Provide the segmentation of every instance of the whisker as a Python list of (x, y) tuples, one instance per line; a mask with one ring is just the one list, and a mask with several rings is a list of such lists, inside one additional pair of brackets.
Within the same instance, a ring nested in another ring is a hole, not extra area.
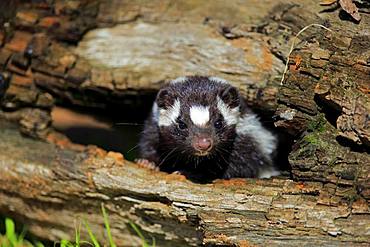
[(123, 122), (119, 122), (121, 123), (116, 123), (112, 124), (115, 126), (117, 125), (132, 126), (142, 126), (145, 124), (141, 123), (135, 123)]
[(160, 167), (169, 156), (175, 151), (176, 151), (177, 148), (176, 147), (169, 152), (168, 153), (163, 160), (159, 163), (158, 167)]
[(129, 153), (135, 149), (139, 147), (139, 144), (136, 145), (128, 150), (129, 151), (124, 152), (127, 154)]

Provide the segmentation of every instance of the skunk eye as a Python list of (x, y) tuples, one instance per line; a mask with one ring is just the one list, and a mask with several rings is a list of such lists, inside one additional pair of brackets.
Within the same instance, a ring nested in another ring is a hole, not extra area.
[(223, 123), (222, 120), (218, 119), (220, 120), (218, 120), (214, 123), (214, 127), (217, 129), (221, 129), (223, 127)]
[(187, 128), (187, 126), (183, 121), (179, 120), (178, 123), (178, 125), (179, 129), (183, 130)]

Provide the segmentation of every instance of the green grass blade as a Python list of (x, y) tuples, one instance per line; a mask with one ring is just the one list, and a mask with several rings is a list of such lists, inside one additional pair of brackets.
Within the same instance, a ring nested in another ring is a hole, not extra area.
[[(63, 239), (63, 240), (60, 241), (60, 247), (75, 247), (75, 244), (72, 243), (68, 240)], [(55, 247), (55, 242), (54, 245)]]
[(80, 234), (81, 226), (81, 222), (80, 220), (77, 228), (76, 226), (75, 233), (75, 247), (80, 247)]
[(68, 247), (69, 241), (67, 240), (61, 240), (60, 245), (60, 247)]
[(80, 240), (80, 244), (84, 245), (83, 246), (87, 245), (91, 246), (95, 246), (93, 244), (87, 241), (82, 240), (81, 242)]
[(18, 234), (17, 240), (18, 238), (18, 242), (19, 242), (23, 241), (27, 231), (25, 227), (23, 227), (21, 232), (22, 233)]
[(130, 225), (136, 233), (140, 238), (145, 240), (145, 239), (143, 235), (135, 224), (130, 221), (129, 223)]
[(40, 242), (37, 241), (35, 244), (35, 247), (44, 247), (44, 245)]
[(105, 209), (103, 202), (101, 205), (102, 212), (104, 219), (105, 228), (107, 232), (108, 237), (110, 245), (110, 247), (116, 247), (116, 246), (113, 240), (110, 227), (109, 222), (108, 216)]
[(136, 225), (130, 221), (129, 223), (130, 225), (136, 233), (140, 238), (142, 241), (142, 246), (145, 247), (149, 247), (149, 245), (148, 245), (144, 236)]
[(18, 244), (17, 237), (15, 233), (15, 225), (13, 220), (9, 218), (6, 218), (5, 221), (6, 234), (5, 234), (9, 241), (11, 245), (12, 246), (16, 246)]
[(94, 246), (96, 247), (100, 247), (100, 246), (97, 240), (96, 239), (96, 238), (92, 232), (91, 229), (88, 224), (86, 220), (85, 219), (84, 223), (90, 237), (91, 241), (92, 241)]

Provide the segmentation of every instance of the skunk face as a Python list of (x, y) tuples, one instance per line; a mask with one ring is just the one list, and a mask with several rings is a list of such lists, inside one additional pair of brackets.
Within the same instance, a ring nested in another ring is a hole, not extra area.
[(240, 97), (238, 92), (235, 88), (228, 84), (205, 77), (187, 77), (179, 81), (175, 81), (158, 93), (154, 111), (160, 134), (168, 148), (175, 147), (179, 150), (173, 151), (179, 155), (205, 157), (212, 156), (218, 154), (227, 153), (231, 148), (236, 135), (235, 127), (239, 120), (240, 114)]

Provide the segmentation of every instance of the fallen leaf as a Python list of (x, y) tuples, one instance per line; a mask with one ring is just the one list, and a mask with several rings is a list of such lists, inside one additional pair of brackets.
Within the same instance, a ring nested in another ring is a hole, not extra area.
[(320, 2), (320, 5), (326, 6), (331, 5), (337, 2), (337, 0), (324, 0)]
[(360, 21), (361, 19), (361, 17), (359, 13), (358, 14), (358, 9), (354, 3), (353, 4), (352, 0), (339, 0), (339, 3), (343, 10), (345, 11), (353, 17), (356, 21)]

